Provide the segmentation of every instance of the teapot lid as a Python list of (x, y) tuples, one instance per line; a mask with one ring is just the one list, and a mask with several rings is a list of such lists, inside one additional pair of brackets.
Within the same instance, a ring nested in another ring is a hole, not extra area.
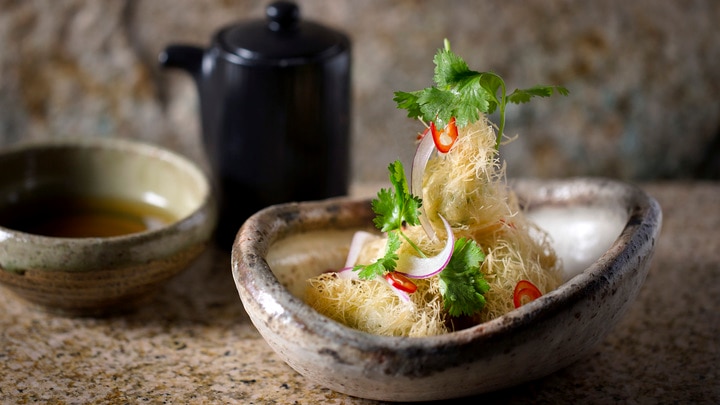
[(226, 27), (218, 32), (215, 39), (217, 44), (226, 52), (228, 57), (232, 62), (243, 65), (288, 66), (305, 64), (329, 58), (343, 52), (349, 48), (349, 40), (345, 35), (315, 23), (301, 20), (298, 6), (292, 2), (282, 1), (277, 1), (266, 7), (266, 21), (251, 21)]

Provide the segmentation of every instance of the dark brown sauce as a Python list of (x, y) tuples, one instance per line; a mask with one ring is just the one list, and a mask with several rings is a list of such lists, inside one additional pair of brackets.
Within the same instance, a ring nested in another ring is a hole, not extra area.
[(145, 202), (103, 197), (77, 196), (61, 196), (27, 201), (3, 208), (0, 212), (0, 226), (32, 234), (54, 237), (80, 238), (89, 237), (107, 237), (125, 235), (159, 228), (175, 221), (175, 217), (165, 209)]

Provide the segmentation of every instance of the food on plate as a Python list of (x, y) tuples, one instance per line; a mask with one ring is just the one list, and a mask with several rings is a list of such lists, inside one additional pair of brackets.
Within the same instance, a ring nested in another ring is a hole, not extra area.
[[(564, 95), (569, 92), (561, 86), (536, 86), (506, 94), (505, 82), (496, 73), (471, 71), (464, 60), (452, 52), (448, 40), (435, 56), (435, 86), (414, 92), (396, 92), (394, 98), (399, 108), (406, 109), (409, 117), (420, 119), (427, 126), (419, 139), (408, 182), (403, 165), (399, 160), (388, 165), (391, 188), (381, 190), (372, 202), (377, 233), (359, 231), (354, 235), (344, 268), (308, 279), (305, 301), (321, 313), (348, 326), (375, 334), (395, 336), (430, 336), (449, 332), (494, 319), (558, 287), (561, 282), (561, 265), (546, 233), (527, 219), (515, 195), (505, 181), (505, 167), (499, 156), (499, 147), (504, 140), (505, 108), (508, 103), (524, 103), (535, 97), (547, 97), (556, 92)], [(497, 110), (500, 124), (496, 128), (487, 118)]]

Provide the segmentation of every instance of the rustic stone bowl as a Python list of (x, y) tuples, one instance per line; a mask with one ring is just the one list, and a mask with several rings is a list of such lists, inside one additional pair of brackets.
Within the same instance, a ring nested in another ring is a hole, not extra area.
[(633, 302), (645, 279), (661, 225), (661, 210), (656, 201), (636, 187), (611, 180), (580, 178), (554, 181), (520, 180), (511, 182), (529, 215), (550, 234), (558, 254), (565, 263), (565, 283), (555, 290), (501, 317), (468, 329), (434, 337), (410, 338), (376, 336), (349, 328), (319, 314), (302, 301), (303, 281), (327, 269), (342, 267), (352, 231), (370, 228), (372, 216), (369, 201), (344, 199), (287, 204), (270, 207), (252, 216), (239, 230), (232, 252), (232, 271), (241, 300), (254, 325), (272, 348), (293, 368), (316, 384), (353, 396), (387, 401), (418, 401), (454, 398), (496, 390), (548, 375), (588, 355), (607, 335)]
[(216, 208), (211, 186), (204, 172), (189, 160), (173, 152), (148, 144), (130, 140), (89, 138), (51, 141), (18, 145), (0, 151), (0, 211), (41, 194), (53, 198), (53, 193), (70, 192), (84, 195), (119, 198), (153, 204), (170, 213), (175, 221), (148, 230), (108, 237), (58, 237), (20, 231), (0, 225), (0, 284), (9, 292), (36, 307), (47, 311), (73, 316), (107, 315), (134, 309), (148, 299), (166, 281), (183, 269), (201, 253), (210, 238), (216, 222)]

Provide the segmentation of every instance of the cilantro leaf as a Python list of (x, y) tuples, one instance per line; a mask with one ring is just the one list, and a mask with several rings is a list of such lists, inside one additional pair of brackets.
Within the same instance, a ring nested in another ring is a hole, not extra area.
[(396, 252), (399, 248), (401, 243), (397, 232), (389, 232), (385, 255), (377, 260), (377, 261), (368, 265), (357, 265), (353, 267), (353, 271), (359, 271), (358, 276), (359, 278), (368, 280), (378, 276), (382, 276), (386, 273), (395, 269), (398, 258)]
[(398, 159), (389, 165), (388, 169), (390, 172), (389, 178), (391, 183), (394, 187), (394, 191), (390, 189), (381, 189), (378, 193), (377, 198), (372, 201), (372, 208), (376, 215), (373, 221), (378, 229), (384, 232), (401, 229), (404, 224), (413, 225), (419, 225), (419, 209), (422, 203), (420, 198), (412, 195), (409, 190), (402, 163)]
[(413, 92), (395, 92), (394, 100), (398, 108), (407, 110), (410, 118), (418, 117), (427, 122), (434, 121), (437, 127), (443, 127), (455, 116), (457, 126), (461, 128), (478, 120), (480, 113), (490, 114), (498, 110), (500, 118), (496, 143), (498, 149), (502, 139), (505, 122), (505, 108), (508, 103), (519, 104), (529, 102), (532, 97), (549, 97), (555, 92), (566, 96), (570, 92), (562, 86), (543, 86), (539, 85), (526, 89), (517, 89), (507, 96), (504, 80), (497, 74), (490, 72), (478, 72), (470, 69), (462, 58), (451, 51), (449, 41), (445, 40), (445, 47), (437, 52), (433, 60), (435, 64), (434, 79), (436, 86)]
[(399, 108), (408, 110), (408, 114), (407, 114), (409, 118), (416, 118), (423, 115), (420, 109), (420, 104), (418, 103), (418, 99), (422, 91), (411, 92), (407, 92), (397, 91), (394, 94), (393, 102), (394, 100)]
[(475, 241), (464, 238), (456, 240), (452, 257), (445, 269), (439, 274), (440, 280), (440, 290), (443, 296), (445, 308), (451, 316), (471, 315), (481, 310), (486, 302), (484, 295), (489, 291), (490, 287), (480, 270), (480, 266), (485, 257), (482, 251)]
[(566, 96), (570, 93), (566, 88), (557, 86), (558, 87), (544, 86), (536, 86), (526, 89), (517, 89), (507, 96), (508, 101), (517, 104), (525, 103), (529, 102), (532, 97), (549, 97), (556, 91), (562, 95)]
[(394, 188), (390, 189), (381, 189), (372, 203), (372, 208), (376, 215), (373, 221), (377, 228), (388, 233), (388, 238), (385, 255), (369, 265), (359, 265), (354, 267), (353, 271), (359, 271), (358, 276), (363, 279), (371, 279), (377, 276), (382, 276), (396, 268), (398, 257), (396, 252), (401, 246), (400, 235), (414, 248), (419, 251), (416, 245), (403, 234), (402, 229), (405, 225), (419, 225), (419, 212), (422, 202), (420, 198), (411, 194), (409, 188), (402, 163), (398, 159), (388, 166), (389, 173), (389, 179)]

